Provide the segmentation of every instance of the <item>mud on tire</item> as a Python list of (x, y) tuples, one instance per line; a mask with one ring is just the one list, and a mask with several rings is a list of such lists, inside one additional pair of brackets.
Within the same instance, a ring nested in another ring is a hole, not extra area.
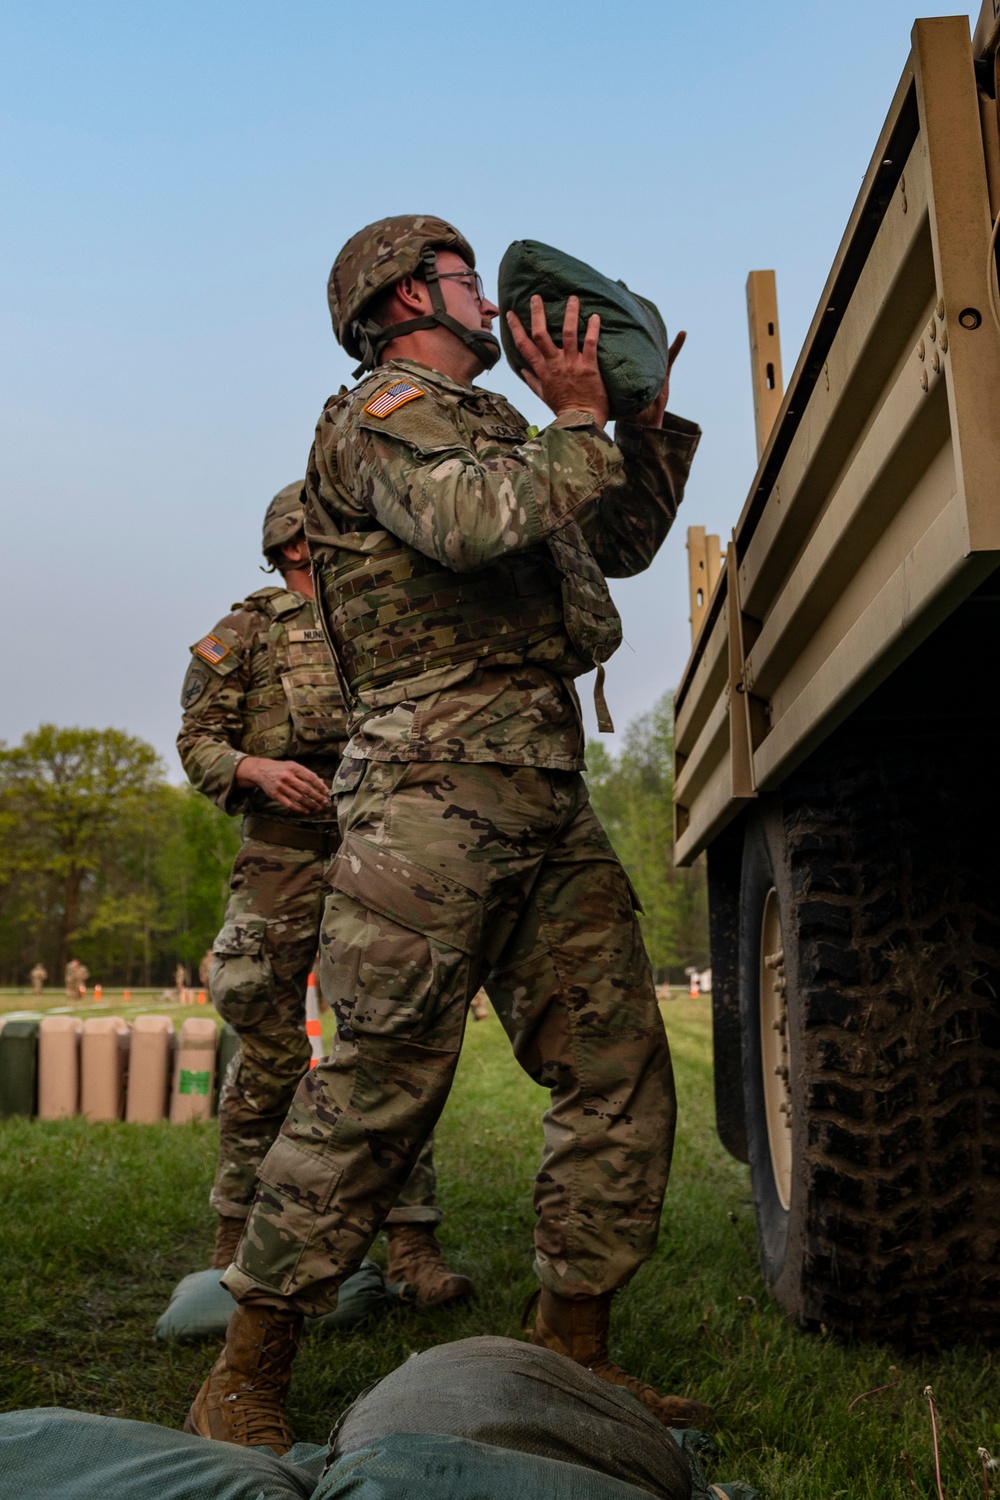
[[(802, 1321), (913, 1347), (971, 1338), (1000, 1339), (1000, 848), (993, 769), (982, 752), (964, 755), (952, 745), (873, 749), (843, 734), (835, 737), (772, 799), (762, 798), (747, 824), (739, 963), (747, 1129), (765, 1275), (781, 1305)], [(760, 902), (772, 884), (779, 902), (787, 988), (792, 1134), (791, 1191), (787, 1213), (775, 1197), (762, 1131), (759, 1020)]]

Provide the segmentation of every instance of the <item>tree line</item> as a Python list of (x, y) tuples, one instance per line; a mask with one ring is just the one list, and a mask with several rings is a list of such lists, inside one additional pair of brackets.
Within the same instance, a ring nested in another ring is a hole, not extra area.
[(94, 981), (146, 987), (171, 984), (178, 961), (196, 978), (199, 961), (215, 937), (226, 901), (229, 868), (239, 843), (238, 824), (190, 789), (169, 784), (164, 766), (151, 745), (119, 730), (61, 728), (47, 724), (26, 735), (18, 747), (0, 746), (0, 984), (23, 985), (32, 966), (40, 960), (49, 972), (48, 984), (62, 984), (66, 962), (73, 956), (86, 964)]
[(673, 864), (673, 768), (674, 734), (673, 693), (663, 694), (650, 711), (628, 724), (620, 753), (612, 758), (601, 741), (587, 746), (587, 776), (591, 800), (633, 884), (645, 911), (639, 916), (645, 943), (658, 982), (682, 982), (688, 966), (704, 969), (709, 965), (707, 890), (703, 857), (692, 868), (676, 869)]
[[(0, 985), (23, 985), (33, 964), (43, 962), (51, 985), (61, 984), (67, 960), (78, 957), (102, 984), (144, 987), (172, 984), (178, 962), (195, 978), (200, 960), (222, 923), (231, 862), (239, 844), (238, 823), (186, 786), (172, 786), (153, 747), (124, 731), (68, 728), (44, 724), (12, 748), (0, 743)], [(645, 908), (640, 920), (657, 979), (680, 980), (687, 965), (708, 965), (707, 906), (703, 868), (675, 870), (672, 863), (673, 706), (670, 694), (626, 728), (621, 752), (613, 758), (599, 741), (587, 746), (587, 776), (592, 800)]]

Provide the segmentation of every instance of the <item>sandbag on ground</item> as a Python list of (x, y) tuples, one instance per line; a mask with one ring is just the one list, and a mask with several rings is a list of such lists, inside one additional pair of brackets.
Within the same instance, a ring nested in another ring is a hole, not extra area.
[(323, 1446), (300, 1444), (281, 1460), (266, 1448), (245, 1449), (141, 1422), (50, 1408), (0, 1414), (0, 1495), (16, 1500), (305, 1500), (312, 1495), (327, 1454)]
[(692, 1484), (690, 1469), (673, 1437), (629, 1390), (611, 1385), (562, 1355), (512, 1339), (482, 1336), (438, 1346), (415, 1355), (356, 1400), (340, 1419), (331, 1439), (334, 1457), (379, 1446), (389, 1435), (403, 1433), (450, 1436), (585, 1467), (666, 1500), (690, 1500)]
[(315, 1489), (312, 1500), (433, 1500), (647, 1500), (648, 1491), (573, 1464), (456, 1437), (410, 1433), (387, 1436), (374, 1446), (341, 1456)]
[[(223, 1340), (235, 1303), (221, 1281), (222, 1271), (215, 1269), (190, 1273), (174, 1288), (167, 1308), (157, 1322), (154, 1337), (169, 1342), (187, 1342), (205, 1339)], [(320, 1318), (307, 1320), (307, 1329), (323, 1333), (352, 1328), (372, 1317), (380, 1317), (403, 1300), (395, 1286), (387, 1283), (380, 1266), (366, 1259), (357, 1272), (342, 1284), (336, 1310)]]

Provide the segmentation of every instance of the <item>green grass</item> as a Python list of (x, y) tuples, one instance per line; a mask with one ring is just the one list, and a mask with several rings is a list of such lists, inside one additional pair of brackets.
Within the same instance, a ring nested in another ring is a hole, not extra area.
[[(677, 1072), (681, 1122), (663, 1229), (656, 1255), (616, 1303), (613, 1345), (618, 1358), (665, 1390), (695, 1393), (716, 1406), (722, 1458), (715, 1477), (747, 1479), (769, 1500), (888, 1500), (936, 1496), (925, 1385), (932, 1383), (939, 1416), (944, 1493), (951, 1500), (984, 1495), (977, 1445), (1000, 1450), (1000, 1383), (995, 1355), (967, 1347), (936, 1358), (908, 1359), (882, 1349), (803, 1334), (788, 1324), (764, 1291), (757, 1264), (747, 1172), (723, 1153), (713, 1129), (709, 1027), (706, 1002), (678, 999), (664, 1006)], [(214, 1225), (206, 1203), (214, 1152), (214, 1126), (136, 1126), (0, 1121), (0, 1407), (54, 1404), (177, 1425), (215, 1353), (205, 1346), (169, 1347), (152, 1341), (152, 1326), (179, 1276), (206, 1264)], [(342, 1408), (365, 1386), (419, 1348), (485, 1331), (517, 1336), (522, 1306), (532, 1290), (530, 1184), (539, 1146), (541, 1095), (513, 1064), (496, 1020), (470, 1026), (458, 1080), (437, 1136), (443, 1241), (453, 1265), (475, 1277), (480, 1296), (467, 1308), (424, 1315), (398, 1314), (371, 1329), (307, 1342), (297, 1365), (290, 1407), (297, 1437), (322, 1442)], [(895, 1381), (892, 1389), (848, 1407), (856, 1396)]]

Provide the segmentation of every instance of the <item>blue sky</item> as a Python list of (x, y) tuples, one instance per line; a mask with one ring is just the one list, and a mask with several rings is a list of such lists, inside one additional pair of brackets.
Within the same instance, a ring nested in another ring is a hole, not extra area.
[[(107, 3), (10, 0), (0, 20), (0, 111), (7, 232), (0, 253), (5, 355), (0, 383), (7, 603), (0, 736), (12, 742), (40, 721), (121, 727), (153, 741), (178, 777), (173, 745), (188, 648), (239, 598), (268, 581), (258, 570), (260, 521), (269, 496), (302, 473), (322, 401), (349, 376), (350, 364), (333, 340), (325, 302), (325, 278), (340, 244), (359, 226), (385, 214), (426, 210), (454, 220), (473, 243), (490, 291), (500, 256), (512, 238), (533, 237), (562, 247), (657, 300), (672, 331), (686, 326), (690, 341), (676, 368), (671, 407), (705, 429), (679, 523), (648, 575), (615, 586), (627, 641), (608, 669), (608, 700), (620, 728), (676, 683), (690, 649), (684, 528), (697, 523), (728, 536), (750, 487), (755, 460), (743, 285), (750, 268), (776, 268), (786, 375), (792, 368), (908, 52), (915, 0), (640, 3), (370, 3)], [(486, 377), (536, 422), (545, 411), (505, 365)]]

